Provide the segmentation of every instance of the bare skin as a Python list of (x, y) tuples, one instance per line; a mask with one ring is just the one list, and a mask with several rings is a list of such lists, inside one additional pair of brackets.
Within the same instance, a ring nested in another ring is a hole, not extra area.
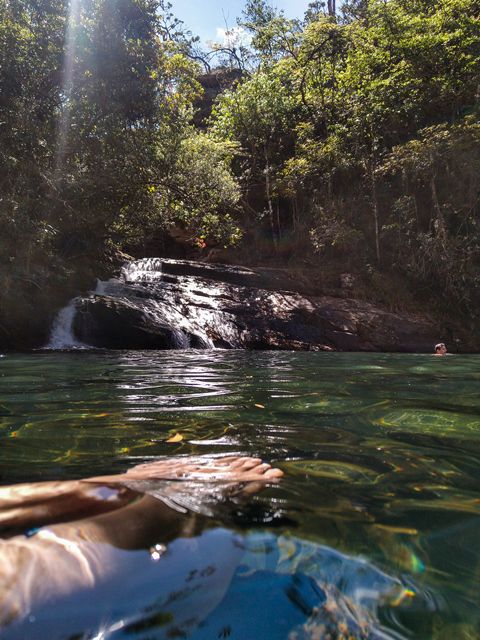
[(113, 476), (100, 476), (87, 479), (85, 482), (104, 483), (121, 483), (126, 480), (159, 479), (170, 479), (174, 480), (183, 479), (200, 480), (224, 482), (238, 482), (267, 481), (275, 480), (283, 476), (283, 472), (267, 463), (263, 463), (260, 458), (244, 457), (207, 458), (193, 457), (186, 459), (179, 458), (173, 459), (159, 460), (136, 466), (124, 474)]
[(444, 343), (439, 343), (435, 346), (435, 350), (434, 355), (437, 356), (445, 356), (447, 353), (447, 349)]
[(77, 481), (33, 483), (0, 488), (0, 526), (12, 532), (36, 526), (28, 538), (22, 533), (0, 540), (0, 625), (7, 625), (23, 616), (34, 607), (92, 586), (98, 581), (115, 574), (115, 550), (145, 549), (150, 543), (167, 542), (179, 536), (191, 535), (195, 529), (196, 517), (190, 513), (180, 513), (171, 509), (160, 499), (147, 495), (140, 495), (126, 485), (140, 481), (166, 480), (170, 498), (184, 481), (193, 481), (201, 494), (202, 485), (215, 486), (216, 494), (236, 492), (242, 495), (257, 491), (268, 483), (276, 482), (284, 473), (257, 458), (231, 457), (219, 459), (187, 458), (160, 460), (138, 466), (123, 474), (90, 478)]
[[(99, 476), (80, 480), (43, 482), (14, 485), (0, 488), (0, 527), (23, 527), (33, 524), (39, 525), (57, 519), (75, 519), (85, 514), (92, 515), (112, 511), (129, 503), (132, 499), (131, 493), (124, 487), (126, 482), (157, 479), (172, 480), (192, 480), (218, 483), (227, 487), (241, 483), (248, 483), (241, 490), (245, 493), (252, 493), (259, 490), (263, 484), (276, 481), (283, 476), (283, 472), (258, 458), (242, 457), (208, 458), (193, 457), (158, 460), (136, 466), (123, 474)], [(115, 490), (106, 500), (97, 487), (108, 485)]]

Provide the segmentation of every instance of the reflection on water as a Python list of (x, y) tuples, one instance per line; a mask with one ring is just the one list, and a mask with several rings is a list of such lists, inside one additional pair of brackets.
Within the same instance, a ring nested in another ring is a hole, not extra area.
[[(149, 548), (134, 550), (116, 549), (112, 563), (116, 575), (95, 586), (95, 607), (90, 589), (61, 602), (70, 622), (63, 624), (45, 602), (29, 623), (32, 629), (58, 629), (48, 637), (116, 637), (153, 638), (173, 637), (206, 638), (357, 638), (393, 638), (472, 639), (480, 636), (478, 581), (480, 570), (479, 533), (480, 357), (454, 356), (440, 359), (427, 356), (370, 354), (203, 352), (185, 351), (8, 355), (0, 363), (0, 464), (2, 484), (120, 472), (158, 456), (249, 454), (275, 461), (287, 474), (285, 479), (243, 505), (222, 510), (193, 534), (170, 540), (158, 561), (153, 563)], [(200, 587), (176, 596), (172, 586), (213, 557), (221, 562), (223, 547), (230, 550), (225, 557), (222, 580), (205, 590)]]

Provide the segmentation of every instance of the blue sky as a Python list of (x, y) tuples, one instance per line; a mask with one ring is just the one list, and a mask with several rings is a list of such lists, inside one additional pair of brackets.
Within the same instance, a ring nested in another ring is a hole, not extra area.
[[(194, 35), (198, 35), (204, 43), (209, 40), (219, 41), (220, 39), (217, 29), (233, 28), (236, 24), (236, 18), (240, 15), (245, 4), (244, 0), (172, 0), (172, 12), (185, 23), (185, 25)], [(288, 17), (302, 17), (310, 0), (277, 0), (271, 4), (283, 10)]]

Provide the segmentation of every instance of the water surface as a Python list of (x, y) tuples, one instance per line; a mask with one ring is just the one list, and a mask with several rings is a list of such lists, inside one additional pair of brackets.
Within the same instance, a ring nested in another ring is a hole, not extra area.
[[(158, 560), (149, 541), (142, 550), (114, 549), (112, 578), (41, 606), (6, 628), (4, 637), (96, 638), (266, 638), (399, 638), (472, 639), (480, 636), (478, 578), (480, 571), (479, 533), (480, 423), (480, 357), (317, 353), (209, 351), (44, 353), (6, 356), (0, 360), (0, 469), (2, 485), (35, 480), (66, 479), (116, 472), (161, 456), (250, 454), (264, 458), (285, 470), (285, 480), (239, 505), (223, 505), (214, 518), (197, 517), (195, 531), (167, 542), (168, 553)], [(68, 622), (59, 620), (58, 607), (62, 607)], [(184, 585), (200, 580), (193, 590)]]

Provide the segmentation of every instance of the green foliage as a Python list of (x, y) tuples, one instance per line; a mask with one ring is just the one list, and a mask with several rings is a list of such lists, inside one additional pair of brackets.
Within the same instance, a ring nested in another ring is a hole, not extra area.
[[(195, 229), (209, 230), (225, 242), (233, 241), (240, 236), (233, 220), (237, 197), (235, 182), (229, 170), (230, 154), (205, 136), (202, 140), (191, 128), (193, 103), (202, 90), (197, 81), (198, 67), (186, 53), (190, 39), (181, 32), (181, 25), (170, 16), (168, 4), (154, 0), (41, 0), (7, 0), (0, 4), (0, 160), (1, 170), (0, 226), (0, 309), (6, 310), (5, 301), (19, 285), (27, 298), (35, 299), (38, 291), (68, 278), (87, 264), (102, 263), (113, 250), (140, 244), (156, 230), (178, 220)], [(13, 320), (0, 311), (0, 331), (11, 331)]]
[(180, 221), (189, 229), (192, 237), (211, 238), (226, 245), (235, 244), (241, 238), (241, 233), (231, 214), (235, 212), (239, 197), (239, 187), (232, 174), (230, 166), (236, 151), (236, 145), (220, 142), (206, 134), (192, 131), (191, 135), (182, 140), (176, 156), (176, 161), (167, 180), (169, 188), (163, 188), (161, 183), (157, 196), (161, 204), (160, 209), (168, 215), (171, 222)]
[[(471, 307), (477, 303), (476, 294), (480, 281), (480, 238), (479, 215), (480, 173), (480, 124), (469, 118), (462, 123), (450, 126), (440, 125), (421, 130), (419, 137), (393, 149), (378, 171), (386, 175), (398, 178), (392, 186), (392, 195), (396, 195), (392, 205), (391, 226), (401, 238), (402, 242), (396, 244), (397, 260), (413, 277), (442, 290), (448, 295)], [(432, 204), (428, 207), (423, 206), (424, 200)]]
[(284, 15), (265, 0), (247, 0), (240, 25), (252, 36), (252, 49), (258, 53), (262, 64), (267, 64), (282, 58), (285, 50), (295, 46), (296, 34), (300, 29), (299, 21), (286, 19)]
[[(241, 149), (238, 159), (239, 178), (246, 193), (254, 192), (260, 188), (265, 192), (265, 207), (258, 213), (267, 213), (274, 243), (278, 238), (279, 229), (274, 220), (274, 203), (278, 200), (281, 186), (279, 178), (284, 157), (288, 152), (287, 147), (293, 144), (291, 127), (295, 109), (295, 99), (286, 87), (287, 80), (283, 67), (278, 67), (275, 73), (260, 71), (239, 85), (234, 90), (225, 92), (220, 98), (214, 110), (212, 132), (218, 139), (238, 143)], [(248, 200), (244, 200), (244, 206), (248, 207)]]
[[(344, 4), (341, 19), (312, 2), (302, 26), (286, 20), (259, 0), (247, 4), (247, 17), (261, 61), (258, 72), (218, 101), (212, 126), (216, 135), (241, 143), (244, 155), (237, 168), (244, 183), (249, 175), (246, 210), (275, 210), (276, 230), (273, 240), (293, 232), (304, 237), (292, 245), (306, 254), (305, 230), (309, 230), (310, 248), (326, 259), (348, 259), (362, 270), (368, 262), (378, 270), (394, 267), (433, 293), (438, 285), (470, 312), (475, 308), (480, 268), (478, 249), (478, 134), (480, 59), (479, 0), (414, 0), (355, 0)], [(262, 162), (260, 150), (268, 146), (268, 162)], [(271, 177), (259, 191), (262, 174)]]
[[(303, 21), (288, 19), (264, 0), (248, 0), (241, 24), (253, 38), (248, 62), (257, 68), (217, 99), (207, 133), (195, 131), (191, 125), (195, 101), (201, 92), (196, 41), (173, 15), (167, 0), (5, 0), (0, 5), (0, 295), (5, 299), (20, 285), (29, 295), (53, 279), (67, 278), (79, 263), (101, 260), (112, 250), (138, 246), (158, 230), (177, 223), (202, 244), (209, 238), (227, 245), (244, 239), (253, 251), (256, 237), (264, 257), (335, 260), (378, 273), (393, 267), (433, 294), (439, 286), (466, 311), (475, 311), (480, 274), (479, 237), (479, 150), (480, 7), (478, 0), (352, 0), (344, 3), (341, 16), (335, 15), (335, 3), (312, 2)], [(0, 333), (9, 322), (0, 316)]]

